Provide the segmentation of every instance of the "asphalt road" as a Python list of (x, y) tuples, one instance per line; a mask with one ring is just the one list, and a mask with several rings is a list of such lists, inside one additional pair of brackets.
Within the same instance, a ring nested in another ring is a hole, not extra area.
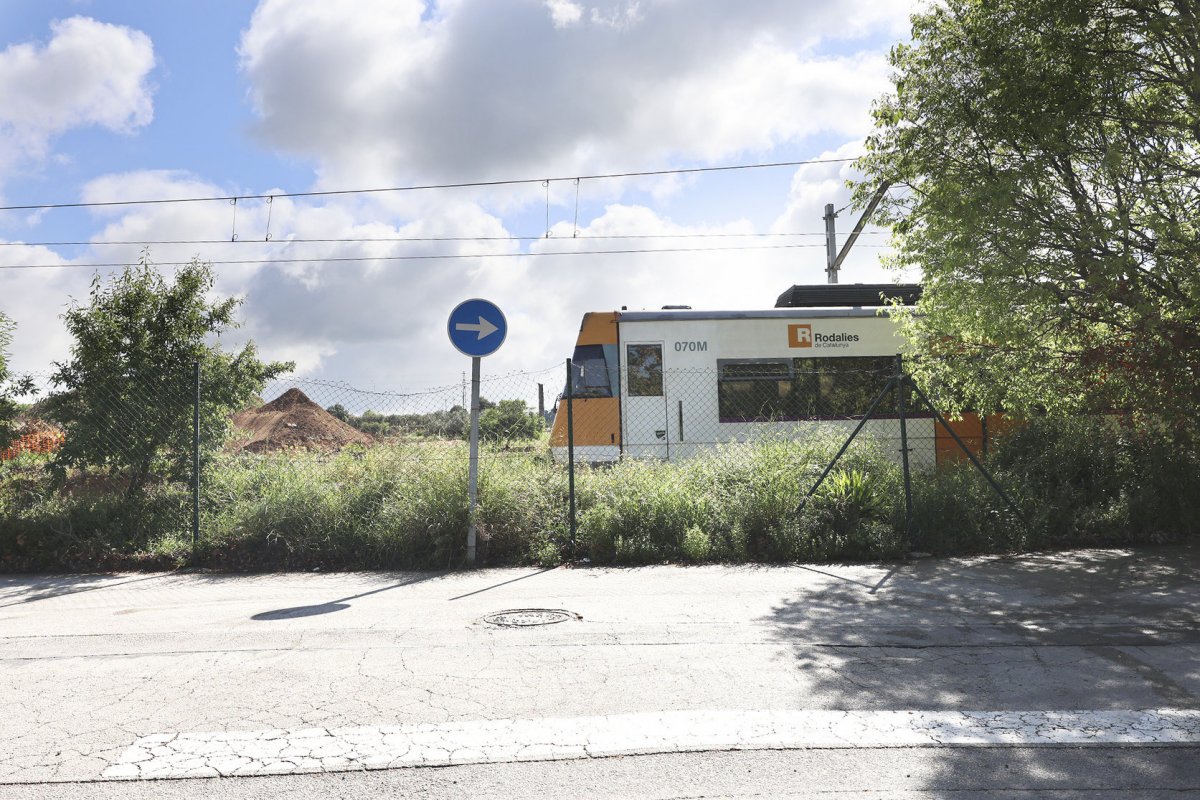
[[(1200, 696), (1200, 550), (1194, 546), (850, 567), (680, 567), (485, 570), (451, 574), (144, 575), (0, 578), (0, 797), (340, 797), (402, 796), (801, 797), (1175, 797), (1199, 794)], [(564, 609), (564, 621), (537, 627), (500, 627), (484, 620), (490, 613), (523, 608)], [(753, 728), (754, 720), (819, 713), (829, 732)], [(695, 726), (713, 714), (738, 738), (724, 744)], [(259, 777), (122, 781), (110, 777), (235, 774)], [(515, 724), (532, 745), (510, 753), (501, 746)], [(1067, 722), (1048, 724), (1040, 712), (1073, 712)], [(404, 763), (454, 764), (437, 768), (380, 768)], [(562, 743), (567, 729), (580, 738), (578, 753)], [(319, 734), (321, 746), (298, 751), (299, 743)], [(978, 721), (995, 714), (1000, 732)], [(1146, 717), (1130, 729), (1129, 711)]]
[(815, 798), (867, 800), (911, 800), (922, 797), (943, 800), (1094, 800), (1179, 800), (1199, 794), (1200, 748), (1117, 748), (1097, 747), (1035, 751), (1005, 748), (958, 748), (907, 750), (812, 750), (729, 752), (631, 756), (605, 759), (260, 777), (0, 786), (0, 799), (21, 800), (62, 797), (83, 800), (186, 800), (203, 797), (213, 800), (357, 800), (364, 798), (476, 798), (480, 800), (540, 800), (544, 798), (576, 798), (672, 800), (744, 798)]

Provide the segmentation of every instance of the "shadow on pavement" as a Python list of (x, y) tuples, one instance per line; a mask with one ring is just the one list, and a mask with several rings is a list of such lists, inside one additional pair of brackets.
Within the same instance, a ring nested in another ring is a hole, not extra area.
[[(834, 580), (777, 604), (768, 620), (777, 639), (790, 645), (795, 667), (825, 707), (853, 709), (1064, 710), (1200, 708), (1200, 542), (1135, 550), (1092, 550), (985, 559), (930, 560), (903, 565), (874, 584), (819, 570)], [(1013, 748), (1001, 772), (975, 775), (965, 782), (977, 788), (1014, 785), (1008, 777), (1041, 775), (1041, 788), (1060, 790), (1085, 786), (1078, 769), (1087, 759), (1075, 758), (1069, 769), (1051, 747)], [(965, 788), (960, 766), (965, 754), (944, 748), (926, 789), (931, 797), (948, 796)], [(1159, 775), (1141, 775), (1150, 783), (1180, 777), (1169, 759), (1158, 764)]]
[(439, 572), (414, 576), (389, 585), (354, 595), (318, 604), (293, 607), (263, 612), (253, 615), (250, 619), (258, 621), (272, 621), (315, 616), (331, 613), (348, 608), (350, 601), (402, 587), (419, 583), (436, 578), (442, 577), (448, 573)]
[(79, 575), (39, 578), (36, 583), (16, 589), (10, 592), (5, 590), (11, 586), (19, 586), (23, 581), (13, 578), (0, 579), (0, 599), (8, 602), (0, 602), (0, 608), (19, 605), (69, 595), (171, 577), (175, 573), (167, 573), (131, 578), (124, 580), (114, 580), (112, 575)]
[(540, 569), (528, 574), (524, 575), (473, 591), (449, 598), (450, 602), (482, 593), (488, 591), (513, 583), (543, 574), (559, 568), (558, 566), (551, 566)]

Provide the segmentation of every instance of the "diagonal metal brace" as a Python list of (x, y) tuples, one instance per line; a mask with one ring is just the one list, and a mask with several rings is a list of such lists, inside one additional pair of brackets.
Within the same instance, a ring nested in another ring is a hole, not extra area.
[(822, 474), (797, 507), (794, 513), (799, 514), (832, 471), (842, 456), (865, 425), (872, 417), (880, 404), (888, 394), (897, 384), (897, 377), (892, 377), (870, 406), (868, 410), (854, 430), (849, 436), (837, 454), (827, 466)]
[(951, 436), (959, 447), (996, 492), (1008, 505), (1028, 529), (1031, 525), (1023, 512), (998, 483), (970, 449), (966, 445), (911, 377), (906, 375), (904, 380), (910, 385), (917, 395), (929, 409), (937, 420)]

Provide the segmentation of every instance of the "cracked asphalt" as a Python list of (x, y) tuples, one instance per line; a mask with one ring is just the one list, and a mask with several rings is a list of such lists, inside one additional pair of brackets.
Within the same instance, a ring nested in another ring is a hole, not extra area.
[[(1007, 558), (927, 560), (904, 565), (509, 569), (453, 573), (218, 575), (0, 576), (0, 797), (141, 796), (139, 786), (181, 796), (388, 796), (404, 787), (423, 796), (460, 796), (463, 780), (477, 796), (561, 796), (573, 773), (644, 796), (814, 796), (846, 788), (836, 766), (847, 753), (793, 741), (782, 751), (669, 753), (535, 764), (480, 764), (443, 769), (113, 784), (101, 780), (145, 736), (236, 737), (254, 732), (445, 726), (659, 714), (831, 712), (1200, 711), (1200, 548), (1193, 545), (1135, 551), (1097, 550)], [(1061, 796), (1092, 789), (1115, 797), (1200, 796), (1196, 743), (1157, 744), (960, 748), (863, 746), (858, 764), (876, 764), (893, 782), (864, 785), (856, 796)], [(497, 627), (482, 621), (488, 613), (525, 608), (563, 609), (579, 616), (541, 627)], [(977, 782), (1010, 763), (1002, 787)], [(744, 782), (729, 784), (726, 772), (747, 771)], [(633, 791), (640, 770), (646, 791)], [(791, 770), (807, 776), (799, 789)]]

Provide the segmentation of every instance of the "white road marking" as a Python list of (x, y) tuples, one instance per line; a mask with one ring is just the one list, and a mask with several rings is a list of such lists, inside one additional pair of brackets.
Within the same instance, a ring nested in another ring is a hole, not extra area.
[(145, 779), (298, 773), (572, 759), (620, 755), (721, 750), (885, 748), (923, 746), (1046, 746), (1092, 744), (1200, 744), (1200, 710), (1159, 709), (1153, 710), (1009, 711), (844, 711), (822, 710), (733, 711), (683, 711), (532, 720), (510, 719), (430, 724), (261, 731), (161, 734), (142, 737), (102, 774), (107, 779)]

